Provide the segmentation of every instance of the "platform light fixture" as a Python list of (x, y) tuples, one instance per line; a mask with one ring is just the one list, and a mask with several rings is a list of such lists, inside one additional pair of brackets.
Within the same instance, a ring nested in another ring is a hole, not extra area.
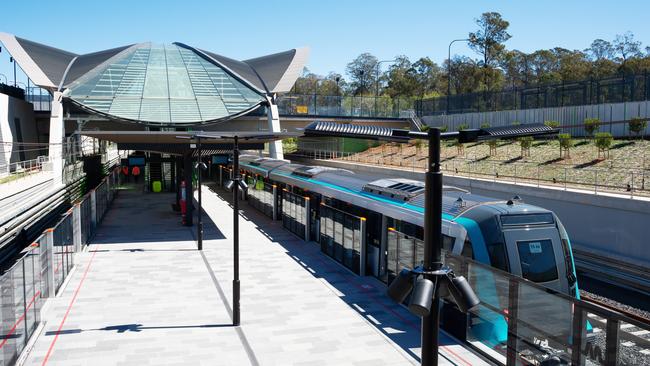
[(467, 130), (442, 133), (439, 128), (433, 127), (425, 132), (366, 125), (342, 124), (332, 122), (314, 121), (304, 129), (305, 136), (316, 137), (344, 137), (405, 143), (412, 139), (428, 139), (428, 167), (425, 174), (424, 243), (424, 265), (413, 270), (403, 269), (396, 279), (392, 282), (387, 291), (390, 298), (399, 303), (403, 302), (411, 293), (409, 310), (422, 318), (421, 333), (421, 343), (422, 347), (421, 364), (428, 366), (438, 365), (439, 309), (440, 298), (447, 293), (457, 305), (461, 311), (465, 312), (478, 305), (479, 300), (467, 281), (461, 276), (456, 277), (450, 269), (442, 265), (442, 196), (443, 192), (442, 175), (440, 168), (440, 148), (441, 140), (456, 139), (461, 143), (483, 141), (493, 139), (511, 139), (526, 136), (548, 136), (557, 134), (559, 130), (540, 124), (532, 124)]

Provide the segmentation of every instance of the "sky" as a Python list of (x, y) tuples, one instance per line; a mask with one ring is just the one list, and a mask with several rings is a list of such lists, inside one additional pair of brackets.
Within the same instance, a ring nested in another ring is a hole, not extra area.
[[(650, 29), (647, 25), (648, 2), (639, 0), (600, 1), (540, 0), (483, 1), (473, 0), (451, 1), (417, 0), (301, 0), (267, 1), (247, 0), (185, 0), (181, 1), (153, 0), (56, 0), (33, 0), (25, 1), (8, 0), (0, 2), (0, 31), (80, 54), (146, 41), (163, 43), (180, 42), (237, 59), (245, 59), (304, 46), (310, 47), (310, 57), (307, 66), (313, 72), (324, 75), (331, 71), (344, 74), (346, 64), (362, 53), (368, 52), (383, 60), (390, 60), (399, 55), (405, 55), (414, 61), (426, 55), (439, 64), (447, 57), (447, 48), (451, 40), (465, 37), (477, 28), (475, 21), (483, 12), (496, 11), (510, 22), (509, 33), (513, 36), (506, 44), (507, 48), (529, 52), (544, 48), (560, 47), (583, 50), (597, 37), (612, 41), (616, 35), (630, 30), (644, 46), (650, 45)], [(0, 73), (13, 80), (13, 70), (4, 47), (0, 57)], [(461, 43), (454, 43), (451, 54), (479, 57)]]

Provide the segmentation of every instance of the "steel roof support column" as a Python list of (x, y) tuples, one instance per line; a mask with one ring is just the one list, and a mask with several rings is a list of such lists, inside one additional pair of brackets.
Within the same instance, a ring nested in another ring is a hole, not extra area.
[(63, 147), (65, 131), (64, 132), (63, 107), (63, 102), (62, 93), (58, 92), (54, 92), (52, 103), (51, 112), (49, 136), (49, 147), (48, 151), (49, 165), (53, 173), (53, 182), (55, 186), (62, 185), (63, 183), (64, 151)]
[[(280, 123), (279, 113), (277, 105), (275, 103), (275, 96), (267, 96), (266, 98), (268, 103), (267, 106), (267, 110), (268, 126), (270, 133), (274, 133), (281, 132)], [(269, 149), (270, 157), (276, 159), (284, 159), (283, 152), (282, 141), (278, 140), (274, 141), (269, 141)]]
[(193, 226), (193, 192), (192, 171), (193, 173), (192, 164), (192, 159), (191, 152), (186, 152), (183, 157), (183, 174), (185, 182), (186, 211), (186, 215), (185, 226)]

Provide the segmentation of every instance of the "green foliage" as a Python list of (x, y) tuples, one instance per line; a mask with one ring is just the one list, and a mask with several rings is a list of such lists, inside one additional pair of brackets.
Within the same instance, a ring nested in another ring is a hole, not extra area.
[(595, 145), (601, 150), (605, 150), (609, 149), (613, 141), (613, 137), (611, 133), (605, 132), (600, 132), (595, 134)]
[(490, 123), (486, 121), (487, 122), (482, 123), (480, 126), (480, 128), (490, 128)]
[(499, 140), (495, 139), (490, 139), (492, 140), (488, 140), (487, 143), (490, 148), (495, 149), (498, 145)]
[(518, 121), (513, 121), (511, 125), (514, 126), (518, 126), (522, 124)]
[(634, 117), (628, 122), (630, 131), (637, 135), (641, 134), (647, 127), (648, 123), (648, 121), (639, 117)]
[(424, 125), (421, 127), (421, 131), (424, 132), (428, 131), (430, 128), (430, 126), (426, 125)]
[(567, 133), (561, 133), (563, 134), (558, 134), (558, 138), (560, 146), (561, 147), (567, 149), (572, 147), (573, 146), (573, 142), (571, 134)]
[(560, 122), (552, 120), (549, 120), (544, 122), (545, 125), (551, 128), (556, 129), (560, 127)]
[(469, 124), (465, 123), (458, 125), (458, 131), (460, 131), (464, 130), (469, 129)]
[(600, 128), (601, 122), (598, 118), (588, 118), (584, 120), (584, 129), (588, 136), (593, 137), (595, 132)]
[(573, 140), (571, 134), (565, 133), (567, 134), (559, 134), (558, 136), (560, 147), (565, 148), (569, 148), (573, 147)]
[(529, 136), (524, 136), (526, 137), (522, 137), (518, 138), (518, 141), (522, 149), (528, 149), (531, 147), (534, 140), (533, 137)]
[(424, 147), (425, 145), (425, 141), (421, 139), (417, 139), (414, 141), (414, 145), (418, 154), (421, 152), (423, 146)]
[(443, 133), (448, 131), (448, 126), (446, 125), (442, 125), (440, 126), (439, 127), (439, 128), (442, 134)]
[(469, 33), (469, 45), (475, 52), (482, 56), (483, 65), (490, 66), (499, 59), (505, 48), (504, 44), (511, 36), (507, 31), (509, 26), (509, 22), (503, 19), (499, 13), (495, 12), (485, 12), (475, 21), (478, 27), (478, 31)]

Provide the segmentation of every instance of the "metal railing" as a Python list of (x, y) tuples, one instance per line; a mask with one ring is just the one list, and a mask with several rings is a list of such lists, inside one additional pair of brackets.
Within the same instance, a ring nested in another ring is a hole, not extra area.
[[(388, 96), (332, 96), (313, 94), (286, 94), (278, 97), (277, 102), (279, 112), (281, 116), (299, 116), (348, 117), (375, 118), (396, 119), (408, 119), (414, 110), (414, 98), (392, 98)], [(261, 108), (254, 113), (260, 114), (265, 113), (265, 109)]]
[(443, 114), (455, 114), (491, 111), (527, 109), (612, 103), (618, 103), (634, 101), (650, 100), (650, 75), (647, 71), (642, 74), (614, 76), (600, 79), (590, 79), (552, 84), (542, 84), (504, 90), (451, 95), (415, 101), (415, 109), (419, 116), (427, 116)]
[(82, 250), (92, 237), (98, 224), (102, 220), (103, 214), (98, 216), (96, 207), (108, 207), (115, 195), (115, 191), (119, 178), (119, 170), (113, 170), (100, 185), (106, 187), (108, 193), (97, 196), (96, 189), (87, 194), (69, 210), (53, 228), (48, 229), (29, 246), (23, 250), (15, 263), (0, 276), (0, 310), (1, 323), (0, 350), (0, 365), (14, 364), (41, 322), (41, 309), (47, 299), (53, 297), (60, 289), (74, 265), (74, 254)]
[[(548, 364), (599, 365), (650, 365), (650, 355), (646, 350), (650, 345), (650, 324), (626, 316), (622, 314), (589, 302), (580, 300), (462, 256), (445, 253), (444, 260), (457, 274), (465, 276), (481, 301), (480, 305), (465, 315), (459, 313), (454, 317), (443, 318), (445, 328), (500, 364), (509, 365), (529, 364), (534, 365), (544, 364), (554, 357), (560, 362)], [(447, 309), (454, 306), (447, 304)]]
[[(650, 196), (650, 169), (644, 168), (579, 168), (564, 166), (556, 166), (530, 162), (490, 161), (484, 161), (480, 159), (457, 159), (441, 162), (441, 168), (447, 175), (507, 182), (518, 184), (525, 184), (558, 188), (563, 190), (578, 189), (592, 191), (596, 193), (615, 193), (628, 195), (632, 198), (636, 196)], [(331, 149), (322, 149), (322, 144), (311, 150), (301, 143), (302, 149), (293, 155), (314, 159), (332, 159), (390, 167), (413, 171), (424, 171), (428, 165), (426, 156), (415, 154), (404, 156), (394, 152), (385, 153), (381, 152), (374, 154), (347, 152), (342, 152)]]
[(49, 161), (49, 156), (39, 156), (35, 159), (15, 162), (7, 164), (0, 164), (0, 178), (8, 177), (11, 175), (22, 176), (31, 174), (46, 170), (50, 166), (47, 164)]

